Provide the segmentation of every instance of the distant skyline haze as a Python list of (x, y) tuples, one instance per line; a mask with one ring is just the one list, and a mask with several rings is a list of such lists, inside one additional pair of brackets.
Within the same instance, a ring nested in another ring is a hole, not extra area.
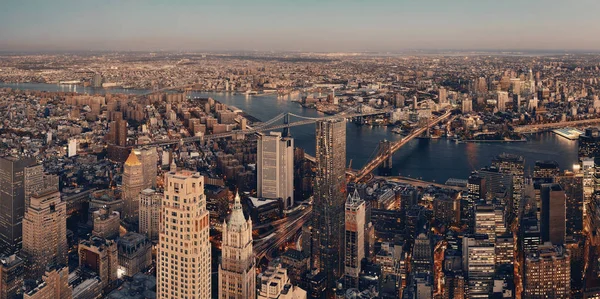
[(203, 0), (189, 1), (150, 1), (132, 0), (82, 1), (60, 0), (51, 1), (37, 0), (26, 1), (4, 0), (0, 12), (0, 51), (141, 50), (142, 51), (170, 50), (187, 51), (302, 51), (343, 52), (366, 51), (390, 52), (410, 49), (563, 50), (600, 50), (600, 30), (597, 14), (600, 9), (600, 0), (532, 0), (528, 1), (510, 0), (503, 1), (439, 0), (410, 1), (406, 0), (375, 0), (371, 1), (343, 0), (306, 0), (300, 1), (276, 0), (236, 1), (232, 0), (212, 1)]

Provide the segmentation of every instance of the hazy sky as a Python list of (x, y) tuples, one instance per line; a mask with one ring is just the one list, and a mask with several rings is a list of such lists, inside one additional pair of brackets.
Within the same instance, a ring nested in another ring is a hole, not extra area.
[(365, 1), (345, 0), (224, 0), (216, 1), (194, 0), (187, 1), (115, 0), (0, 0), (0, 50), (276, 50), (333, 51), (397, 51), (407, 49), (569, 49), (600, 50), (600, 0), (378, 0)]

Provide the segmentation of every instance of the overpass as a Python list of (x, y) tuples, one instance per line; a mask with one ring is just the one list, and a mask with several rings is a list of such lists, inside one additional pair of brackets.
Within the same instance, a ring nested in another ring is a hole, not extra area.
[(419, 136), (429, 129), (437, 124), (442, 121), (446, 120), (452, 115), (452, 111), (447, 111), (440, 116), (432, 120), (425, 126), (418, 128), (402, 139), (391, 144), (385, 151), (381, 151), (369, 162), (361, 169), (356, 173), (351, 175), (353, 181), (360, 181), (368, 175), (373, 171), (380, 165), (392, 157), (393, 153), (399, 149), (413, 139)]
[(591, 119), (576, 120), (570, 121), (558, 122), (537, 124), (525, 125), (517, 126), (513, 128), (514, 132), (521, 133), (534, 133), (542, 131), (556, 129), (556, 128), (571, 127), (585, 125), (597, 124), (600, 123), (600, 118), (593, 118)]

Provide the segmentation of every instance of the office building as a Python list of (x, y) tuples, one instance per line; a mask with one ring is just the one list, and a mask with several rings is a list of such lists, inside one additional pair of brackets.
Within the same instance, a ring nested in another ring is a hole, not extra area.
[(115, 211), (110, 211), (109, 207), (102, 207), (92, 213), (93, 221), (93, 228), (92, 235), (107, 239), (114, 239), (119, 236), (120, 222), (120, 216), (119, 212)]
[(588, 214), (587, 212), (592, 199), (593, 194), (595, 189), (595, 175), (596, 171), (594, 158), (584, 157), (580, 159), (581, 166), (580, 170), (583, 176), (583, 194), (584, 198), (583, 201), (583, 205), (582, 216), (585, 220)]
[(359, 277), (361, 270), (361, 263), (365, 256), (365, 214), (366, 204), (360, 197), (356, 189), (353, 194), (348, 196), (345, 206), (345, 234), (344, 277), (344, 286), (346, 289), (353, 288), (358, 288)]
[(28, 290), (26, 289), (23, 295), (23, 299), (72, 299), (72, 289), (69, 283), (69, 272), (67, 266), (53, 266), (46, 269), (41, 281), (37, 286), (33, 286), (33, 288)]
[(157, 180), (157, 171), (158, 155), (157, 151), (155, 147), (143, 147), (141, 148), (134, 149), (134, 152), (142, 165), (143, 187), (144, 189), (151, 188), (156, 188)]
[(198, 298), (207, 299), (211, 298), (211, 246), (209, 240), (209, 213), (206, 209), (206, 197), (204, 193), (204, 177), (197, 172), (185, 171), (172, 171), (165, 174), (164, 185), (164, 197), (162, 203), (162, 215), (159, 226), (159, 244), (157, 248), (157, 259), (161, 261), (157, 266), (157, 297), (165, 299), (173, 298)]
[(547, 179), (554, 180), (554, 178), (560, 175), (560, 171), (559, 166), (557, 162), (548, 160), (549, 161), (536, 161), (534, 167), (533, 178), (534, 180), (539, 179)]
[(157, 242), (159, 234), (159, 221), (161, 205), (163, 194), (151, 189), (145, 189), (140, 193), (139, 206), (139, 232), (146, 235), (152, 242)]
[(412, 256), (412, 268), (414, 273), (419, 274), (424, 274), (431, 275), (433, 272), (433, 248), (430, 239), (428, 235), (424, 233), (420, 233), (417, 237), (414, 242)]
[(287, 269), (283, 268), (281, 264), (274, 265), (271, 265), (262, 273), (258, 277), (260, 285), (257, 298), (260, 299), (307, 299), (307, 292), (300, 288), (291, 284), (287, 273)]
[(495, 242), (496, 234), (496, 213), (493, 205), (482, 203), (476, 205), (475, 210), (475, 234), (483, 234), (488, 236), (490, 242)]
[(578, 150), (578, 157), (581, 159), (585, 157), (594, 159), (592, 158), (600, 157), (600, 134), (598, 128), (593, 127), (586, 129), (584, 134), (579, 135)]
[(557, 245), (564, 245), (566, 236), (566, 197), (565, 192), (559, 184), (542, 184), (540, 196), (541, 198), (541, 217), (540, 219), (541, 235), (542, 242), (550, 242)]
[(61, 201), (60, 192), (56, 190), (50, 190), (43, 193), (33, 194), (30, 199), (30, 205), (27, 210), (23, 222), (23, 252), (27, 258), (26, 277), (34, 279), (39, 279), (44, 273), (48, 265), (55, 264), (55, 265), (67, 263), (68, 246), (67, 245), (66, 202)]
[(23, 284), (24, 278), (24, 262), (21, 258), (14, 254), (13, 255), (0, 257), (0, 299), (7, 299), (14, 298), (21, 289)]
[(313, 235), (312, 266), (326, 273), (327, 285), (327, 292), (331, 295), (336, 281), (342, 274), (342, 238), (344, 227), (343, 223), (346, 183), (345, 173), (346, 167), (346, 122), (342, 120), (324, 120), (316, 123), (316, 170), (313, 214), (312, 237)]
[(8, 252), (21, 247), (22, 243), (22, 223), (25, 211), (25, 194), (24, 169), (35, 164), (35, 159), (30, 158), (0, 157), (0, 246)]
[(497, 108), (499, 112), (504, 112), (506, 109), (506, 104), (508, 101), (508, 92), (504, 91), (497, 91)]
[(79, 265), (80, 267), (93, 272), (97, 274), (100, 279), (100, 286), (102, 290), (118, 279), (118, 252), (117, 243), (111, 240), (107, 240), (99, 237), (92, 236), (89, 240), (81, 240), (78, 247), (79, 261)]
[(257, 152), (257, 197), (275, 199), (280, 197), (283, 201), (284, 210), (293, 207), (294, 157), (294, 142), (293, 138), (287, 137), (278, 132), (272, 132), (268, 135), (260, 134), (258, 139)]
[(239, 194), (236, 193), (231, 214), (228, 220), (223, 223), (221, 253), (221, 261), (218, 272), (218, 298), (224, 299), (239, 298), (247, 298), (251, 299), (256, 298), (256, 276), (255, 261), (253, 253), (252, 223), (251, 219), (246, 219), (243, 212)]
[(37, 164), (24, 168), (24, 183), (25, 197), (24, 201), (25, 205), (25, 210), (29, 205), (29, 198), (34, 192), (38, 192), (44, 190), (44, 169), (42, 164)]
[(583, 174), (575, 174), (571, 172), (566, 172), (565, 174), (556, 178), (556, 183), (558, 183), (565, 192), (566, 200), (566, 237), (572, 237), (582, 233), (583, 229), (584, 194), (584, 187), (583, 182), (584, 178)]
[(514, 265), (514, 239), (512, 233), (506, 233), (508, 234), (498, 235), (496, 238), (495, 244), (496, 260), (496, 264), (499, 265), (503, 264), (508, 265)]
[(473, 235), (463, 238), (462, 242), (463, 264), (463, 272), (466, 276), (467, 281), (466, 286), (466, 294), (467, 298), (487, 298), (492, 290), (495, 270), (495, 245), (489, 240), (487, 235)]
[(512, 206), (512, 210), (514, 214), (518, 216), (521, 202), (521, 197), (523, 192), (524, 184), (524, 168), (525, 162), (523, 157), (521, 156), (509, 154), (500, 154), (492, 161), (492, 165), (498, 168), (501, 172), (506, 174), (510, 174), (512, 179), (512, 194), (511, 196), (513, 205)]
[(143, 168), (142, 164), (135, 153), (132, 150), (124, 165), (124, 169), (122, 179), (122, 196), (124, 201), (123, 216), (124, 219), (128, 219), (133, 221), (137, 221), (139, 214), (139, 194), (144, 188), (144, 183)]
[(119, 274), (122, 276), (132, 277), (136, 274), (148, 268), (152, 263), (152, 244), (145, 235), (132, 232), (128, 232), (118, 240), (118, 248)]
[(545, 243), (535, 251), (527, 255), (524, 265), (524, 274), (523, 278), (524, 298), (542, 299), (543, 298), (571, 298), (570, 269), (570, 256), (562, 246), (557, 246), (550, 243)]

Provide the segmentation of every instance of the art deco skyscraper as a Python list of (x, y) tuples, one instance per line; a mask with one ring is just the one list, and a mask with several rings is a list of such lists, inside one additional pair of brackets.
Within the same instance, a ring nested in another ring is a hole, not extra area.
[(35, 160), (31, 158), (0, 157), (0, 247), (6, 247), (10, 250), (18, 248), (22, 245), (22, 224), (25, 208), (24, 168), (35, 164)]
[(157, 255), (157, 287), (157, 298), (165, 299), (178, 298), (196, 298), (207, 299), (211, 298), (211, 246), (209, 240), (209, 213), (206, 208), (206, 197), (204, 193), (204, 183), (203, 176), (198, 173), (185, 171), (169, 172), (165, 174), (164, 187), (164, 196), (162, 204), (162, 212), (159, 227), (159, 243)]
[(294, 163), (294, 140), (289, 137), (282, 137), (282, 134), (278, 132), (272, 132), (268, 135), (259, 135), (257, 150), (257, 196), (267, 198), (279, 198), (283, 199), (284, 209), (287, 209), (293, 206), (293, 181)]
[(313, 267), (325, 272), (327, 280), (327, 288), (328, 294), (335, 286), (335, 282), (342, 274), (342, 245), (344, 225), (344, 210), (346, 185), (345, 174), (346, 152), (346, 123), (342, 120), (324, 120), (316, 123), (316, 161), (317, 171), (315, 179), (315, 190), (314, 195), (312, 235), (313, 239), (312, 258)]
[(243, 213), (239, 195), (237, 193), (235, 199), (230, 218), (223, 223), (222, 240), (222, 256), (218, 274), (219, 284), (218, 290), (220, 299), (229, 299), (236, 298), (243, 299), (247, 298), (252, 299), (256, 297), (256, 278), (255, 261), (252, 248), (252, 223), (250, 219), (246, 220)]
[(361, 270), (361, 262), (364, 257), (365, 259), (365, 213), (366, 206), (365, 201), (361, 199), (356, 189), (353, 194), (348, 196), (345, 206), (345, 244), (344, 269), (345, 277), (344, 281), (346, 289), (351, 288), (358, 288), (359, 277)]
[(27, 258), (27, 277), (34, 279), (40, 279), (45, 272), (47, 266), (53, 264), (66, 264), (68, 252), (66, 226), (66, 202), (61, 201), (59, 190), (50, 190), (37, 194), (33, 194), (30, 198), (30, 205), (28, 208), (23, 221), (23, 251)]
[(124, 164), (124, 170), (122, 180), (122, 185), (124, 204), (123, 214), (124, 219), (130, 219), (134, 220), (138, 218), (139, 212), (139, 197), (140, 193), (144, 188), (144, 183), (143, 168), (142, 164), (133, 150), (132, 150), (128, 158)]

